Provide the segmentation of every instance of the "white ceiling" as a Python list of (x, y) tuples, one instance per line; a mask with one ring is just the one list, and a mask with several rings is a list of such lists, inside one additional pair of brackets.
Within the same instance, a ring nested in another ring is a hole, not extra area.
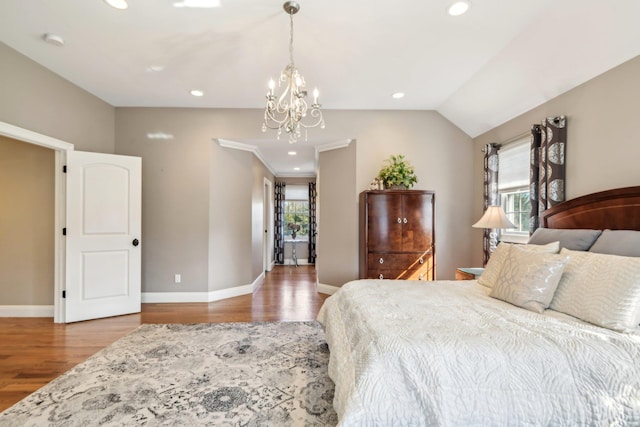
[[(452, 0), (300, 0), (301, 10), (294, 18), (295, 41), (294, 60), (310, 86), (321, 89), (320, 101), (325, 109), (378, 109), (437, 110), (469, 135), (474, 137), (640, 54), (640, 0), (471, 0), (472, 7), (464, 16), (452, 17), (445, 13)], [(130, 0), (127, 11), (113, 9), (100, 0), (1, 0), (0, 5), (0, 40), (13, 48), (114, 106), (262, 108), (269, 77), (276, 77), (288, 61), (288, 16), (282, 9), (283, 0), (221, 0), (222, 7), (211, 9), (173, 8), (171, 0)], [(275, 172), (287, 175), (291, 165), (285, 153), (292, 147), (283, 139), (278, 150), (267, 140), (252, 141)], [(64, 48), (43, 43), (42, 34), (49, 32), (65, 38)], [(190, 89), (203, 89), (205, 96), (197, 99), (189, 94)], [(407, 94), (402, 100), (392, 99), (390, 94), (400, 91)], [(306, 171), (314, 158), (299, 159)], [(162, 72), (148, 72), (148, 66), (163, 66)]]

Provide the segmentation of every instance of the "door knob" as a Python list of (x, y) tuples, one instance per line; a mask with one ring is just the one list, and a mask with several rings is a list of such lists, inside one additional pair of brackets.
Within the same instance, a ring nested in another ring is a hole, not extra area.
[(138, 239), (134, 239), (132, 242), (133, 246), (136, 247), (139, 245), (139, 241)]

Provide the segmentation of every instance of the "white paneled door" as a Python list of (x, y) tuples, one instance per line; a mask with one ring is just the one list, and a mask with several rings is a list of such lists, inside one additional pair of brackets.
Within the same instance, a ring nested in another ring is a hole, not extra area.
[(107, 154), (71, 151), (67, 152), (66, 254), (65, 323), (140, 312), (141, 300), (141, 158)]

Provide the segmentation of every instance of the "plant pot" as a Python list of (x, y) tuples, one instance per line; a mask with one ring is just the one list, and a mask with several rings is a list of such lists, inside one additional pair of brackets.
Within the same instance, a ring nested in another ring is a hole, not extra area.
[(407, 188), (406, 186), (402, 185), (392, 185), (387, 189), (394, 190), (406, 190)]

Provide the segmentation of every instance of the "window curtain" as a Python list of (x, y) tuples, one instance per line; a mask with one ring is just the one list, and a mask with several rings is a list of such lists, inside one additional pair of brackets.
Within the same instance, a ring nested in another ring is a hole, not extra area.
[[(498, 186), (498, 166), (499, 168), (498, 153), (500, 148), (499, 144), (492, 143), (485, 145), (484, 150), (484, 211), (490, 206), (500, 205)], [(495, 229), (485, 229), (483, 237), (483, 265), (486, 265), (491, 255), (490, 249), (492, 240), (495, 240), (494, 244), (497, 245), (497, 234)]]
[(309, 182), (309, 239), (308, 243), (309, 255), (308, 262), (311, 264), (315, 264), (316, 258), (316, 237), (317, 233), (316, 231), (317, 227), (316, 214), (316, 200), (317, 194), (316, 187), (316, 183), (312, 182)]
[(566, 140), (566, 120), (564, 116), (546, 118), (542, 123), (533, 125), (531, 129), (531, 154), (530, 195), (531, 213), (529, 227), (532, 234), (540, 225), (540, 214), (545, 210), (565, 200), (565, 177), (566, 171), (565, 162)]
[(274, 188), (274, 197), (275, 201), (274, 206), (274, 254), (275, 262), (279, 264), (284, 264), (284, 212), (285, 190), (286, 186), (284, 182), (276, 182)]

